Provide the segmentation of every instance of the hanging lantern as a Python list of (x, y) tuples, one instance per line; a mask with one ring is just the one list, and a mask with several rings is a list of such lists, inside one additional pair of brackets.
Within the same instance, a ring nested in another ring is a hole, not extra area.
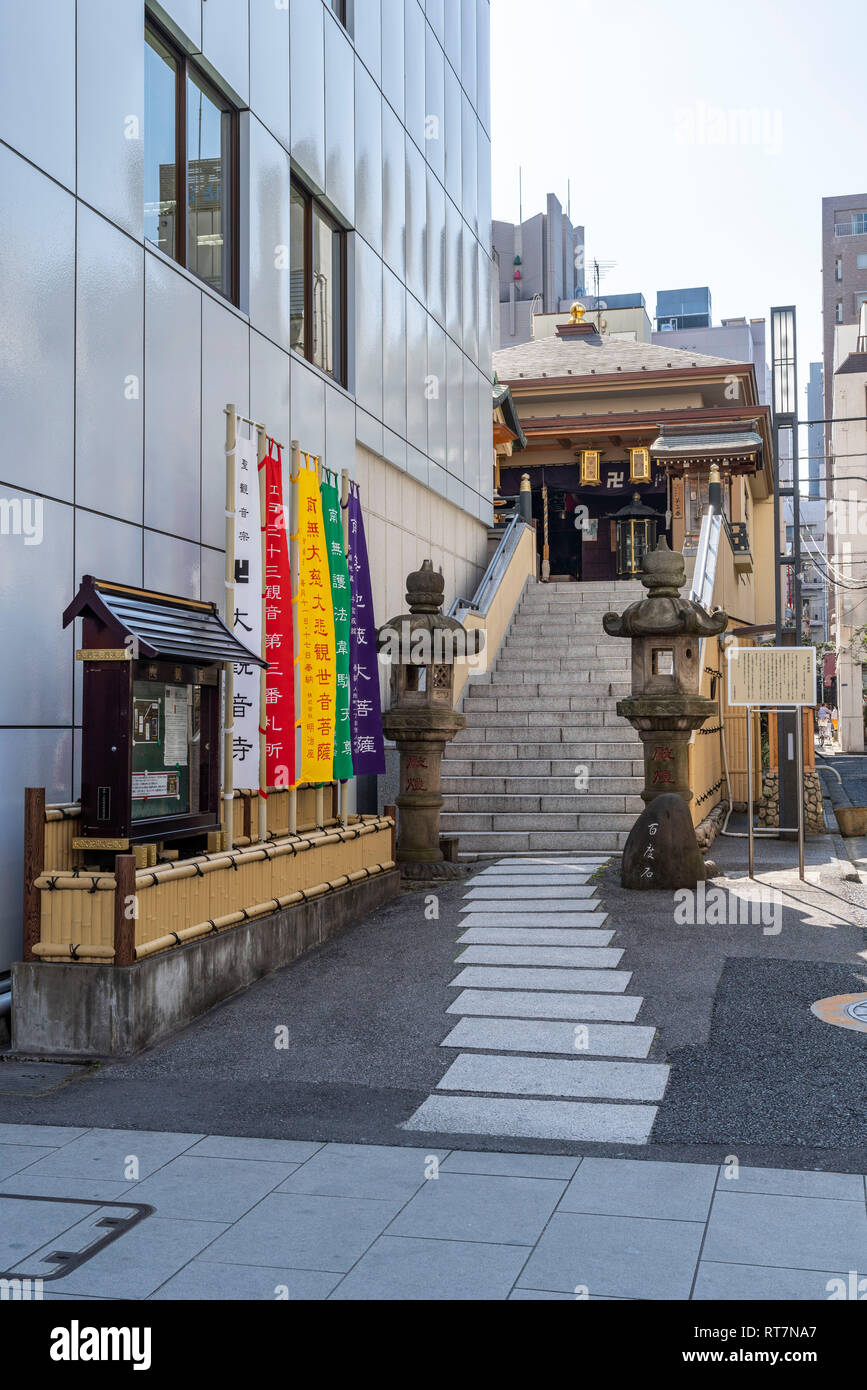
[(649, 449), (644, 447), (630, 449), (630, 483), (649, 483), (651, 479), (651, 466)]
[(644, 570), (645, 556), (656, 548), (658, 527), (663, 519), (655, 510), (641, 503), (640, 495), (636, 492), (629, 504), (605, 519), (614, 522), (616, 526), (616, 562), (618, 578), (633, 578)]
[(580, 482), (581, 486), (598, 486), (600, 482), (600, 450), (585, 450), (581, 452)]
[(516, 282), (522, 280), (521, 271), (516, 269), (513, 277)]
[(515, 255), (513, 263), (516, 266), (520, 266), (522, 263), (522, 259), (520, 255)]

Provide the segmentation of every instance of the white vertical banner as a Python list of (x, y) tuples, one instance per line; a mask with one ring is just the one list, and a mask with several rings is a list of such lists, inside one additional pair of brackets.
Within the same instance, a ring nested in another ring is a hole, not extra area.
[[(263, 585), (261, 561), (261, 527), (259, 491), (257, 443), (255, 437), (251, 439), (238, 437), (236, 449), (234, 512), (235, 540), (234, 610), (231, 628), (238, 640), (258, 655), (262, 652), (262, 623), (261, 616)], [(234, 669), (233, 711), (229, 712), (234, 724), (233, 746), (234, 786), (241, 788), (259, 788), (258, 761), (259, 757), (260, 685), (259, 667), (251, 664), (235, 663)]]

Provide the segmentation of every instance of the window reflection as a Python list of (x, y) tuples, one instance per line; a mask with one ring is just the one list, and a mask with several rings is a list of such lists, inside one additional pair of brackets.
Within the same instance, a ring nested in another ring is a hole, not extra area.
[(290, 222), (291, 262), (290, 267), (290, 345), (302, 354), (306, 354), (305, 311), (305, 234), (307, 201), (299, 189), (293, 185), (291, 189)]
[(340, 275), (339, 236), (324, 215), (314, 206), (313, 228), (312, 302), (313, 316), (313, 334), (312, 355), (314, 363), (331, 375), (340, 375), (337, 308), (340, 294)]
[(194, 74), (187, 80), (187, 265), (190, 270), (223, 294), (230, 292), (229, 264), (230, 234), (228, 219), (230, 204), (230, 146), (231, 118), (230, 111), (217, 105)]
[(147, 31), (145, 53), (145, 97), (144, 108), (145, 130), (145, 187), (144, 236), (171, 257), (176, 258), (177, 183), (176, 158), (176, 127), (175, 123), (177, 64), (171, 53), (151, 31)]

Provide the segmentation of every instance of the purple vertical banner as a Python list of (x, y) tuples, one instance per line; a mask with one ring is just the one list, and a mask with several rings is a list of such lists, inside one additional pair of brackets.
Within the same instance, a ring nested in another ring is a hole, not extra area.
[(352, 482), (348, 502), (348, 535), (347, 558), (351, 589), (350, 628), (350, 719), (354, 775), (381, 775), (386, 771), (382, 725), (376, 633), (368, 557), (358, 485)]

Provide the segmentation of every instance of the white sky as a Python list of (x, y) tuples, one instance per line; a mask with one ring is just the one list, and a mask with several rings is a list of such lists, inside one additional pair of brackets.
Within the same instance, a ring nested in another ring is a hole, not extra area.
[[(797, 304), (800, 388), (804, 393), (810, 360), (821, 360), (821, 197), (867, 192), (867, 0), (723, 0), (492, 0), (493, 216), (518, 220), (518, 167), (523, 166), (523, 216), (543, 211), (545, 194), (555, 192), (565, 207), (569, 179), (573, 222), (585, 224), (588, 253), (618, 263), (601, 284), (601, 294), (642, 291), (652, 319), (657, 289), (709, 284), (715, 323), (728, 316), (767, 317), (771, 304)], [(756, 112), (757, 144), (751, 122), (742, 134), (737, 112)]]

